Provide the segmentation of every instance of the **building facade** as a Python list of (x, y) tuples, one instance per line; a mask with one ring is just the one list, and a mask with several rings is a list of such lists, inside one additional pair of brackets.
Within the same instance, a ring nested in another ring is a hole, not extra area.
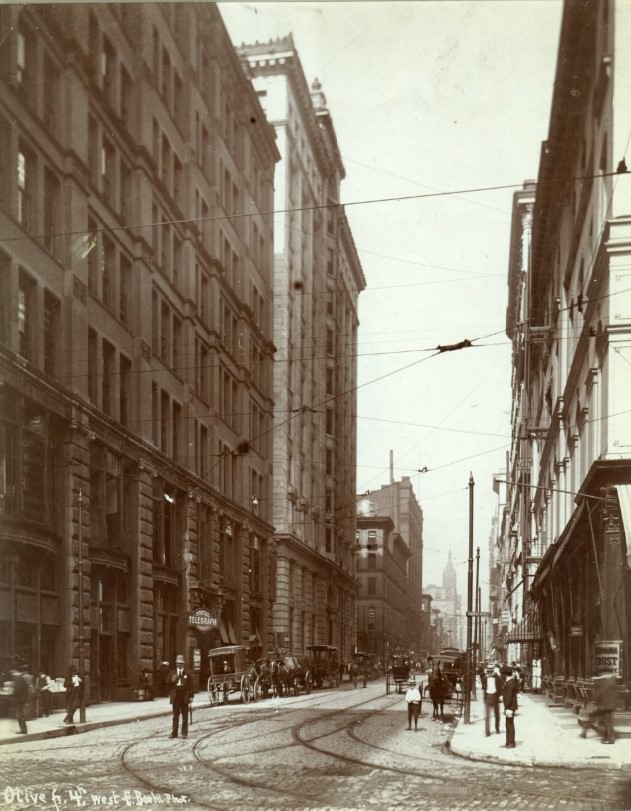
[(407, 544), (395, 527), (393, 520), (388, 516), (357, 514), (357, 573), (360, 583), (360, 591), (357, 603), (357, 651), (375, 653), (382, 661), (387, 663), (391, 655), (417, 656), (418, 652), (412, 646), (412, 640), (409, 635), (408, 615), (409, 607), (409, 589), (408, 568), (411, 555)]
[(530, 244), (528, 255), (509, 269), (509, 289), (514, 293), (506, 327), (515, 348), (513, 361), (522, 396), (515, 406), (522, 414), (514, 423), (511, 473), (507, 505), (510, 518), (504, 525), (502, 543), (507, 551), (506, 590), (516, 589), (507, 638), (521, 644), (539, 636), (544, 678), (551, 675), (570, 681), (610, 669), (627, 685), (630, 679), (631, 561), (631, 423), (627, 415), (631, 385), (631, 176), (626, 169), (630, 99), (631, 56), (625, 39), (630, 25), (628, 4), (610, 1), (596, 4), (566, 3), (564, 7), (548, 137), (542, 148), (534, 202), (525, 203), (532, 210), (532, 231), (526, 224), (524, 246)]
[(391, 474), (391, 482), (377, 490), (365, 492), (362, 496), (361, 504), (368, 505), (368, 511), (370, 515), (391, 517), (395, 527), (408, 547), (409, 555), (407, 566), (408, 592), (408, 603), (406, 611), (406, 637), (410, 648), (417, 655), (425, 646), (423, 636), (428, 623), (423, 615), (422, 594), (423, 527), (423, 513), (414, 493), (412, 482), (408, 476), (396, 482)]
[(301, 654), (310, 644), (328, 644), (338, 647), (341, 658), (347, 660), (354, 649), (357, 584), (353, 548), (355, 541), (356, 413), (358, 298), (365, 281), (340, 197), (340, 186), (345, 174), (331, 118), (319, 82), (308, 85), (290, 35), (268, 43), (240, 46), (240, 53), (269, 121), (273, 124), (281, 157), (277, 170), (274, 201), (275, 217), (274, 260), (274, 341), (276, 348), (274, 375), (275, 420), (273, 438), (274, 474), (272, 521), (275, 527), (276, 563), (273, 621), (276, 648)]
[(59, 676), (74, 661), (89, 680), (92, 700), (124, 696), (141, 668), (153, 669), (182, 652), (204, 682), (207, 648), (232, 641), (252, 645), (254, 653), (271, 646), (273, 577), (272, 444), (273, 410), (273, 177), (278, 155), (274, 136), (214, 5), (190, 4), (26, 5), (1, 8), (0, 153), (2, 164), (0, 270), (0, 468), (2, 555), (0, 637), (4, 659), (19, 655), (33, 667)]

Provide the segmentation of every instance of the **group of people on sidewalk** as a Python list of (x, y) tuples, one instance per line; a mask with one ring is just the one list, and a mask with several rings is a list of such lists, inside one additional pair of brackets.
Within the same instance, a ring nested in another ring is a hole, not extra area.
[(495, 733), (500, 734), (500, 703), (503, 707), (505, 722), (506, 748), (515, 748), (515, 714), (518, 709), (518, 702), (517, 697), (521, 687), (521, 681), (518, 669), (513, 666), (505, 665), (500, 667), (499, 663), (494, 663), (489, 674), (481, 667), (479, 675), (484, 695), (485, 715), (485, 736), (491, 736), (491, 717), (493, 717)]

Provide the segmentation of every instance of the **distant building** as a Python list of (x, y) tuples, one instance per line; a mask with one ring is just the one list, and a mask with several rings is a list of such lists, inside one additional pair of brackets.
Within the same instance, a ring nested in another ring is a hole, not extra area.
[(273, 626), (276, 647), (300, 653), (310, 644), (323, 643), (338, 646), (342, 659), (348, 659), (354, 647), (357, 585), (353, 549), (355, 541), (356, 411), (358, 296), (366, 284), (339, 193), (345, 172), (324, 94), (318, 80), (308, 85), (291, 35), (271, 42), (240, 46), (239, 51), (269, 120), (273, 123), (281, 156), (275, 183), (274, 298), (274, 390), (275, 412), (273, 440), (274, 476), (272, 521), (275, 527), (276, 567), (274, 578)]
[(441, 640), (442, 646), (455, 647), (461, 649), (466, 648), (466, 640), (463, 634), (462, 621), (463, 617), (462, 612), (461, 597), (458, 592), (457, 583), (457, 578), (450, 551), (442, 579), (442, 586), (431, 584), (425, 586), (424, 592), (430, 596), (432, 612), (440, 617), (441, 633)]
[(254, 655), (272, 643), (273, 536), (272, 479), (273, 441), (273, 181), (278, 152), (274, 136), (214, 4), (69, 4), (4, 6), (0, 11), (0, 232), (0, 476), (2, 556), (0, 655), (20, 655), (34, 669), (60, 675), (73, 660), (89, 678), (92, 699), (125, 698), (140, 671), (184, 652), (204, 683), (207, 648), (223, 643), (250, 643)]

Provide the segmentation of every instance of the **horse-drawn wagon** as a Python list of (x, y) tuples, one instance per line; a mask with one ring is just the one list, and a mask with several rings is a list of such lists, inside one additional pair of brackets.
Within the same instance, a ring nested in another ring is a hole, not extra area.
[(433, 717), (444, 720), (445, 714), (445, 704), (451, 710), (451, 714), (461, 716), (463, 707), (464, 699), (463, 681), (466, 662), (466, 653), (454, 648), (444, 648), (440, 653), (428, 658), (429, 676), (425, 689), (433, 703), (434, 710)]
[(391, 690), (396, 690), (397, 693), (402, 693), (407, 686), (410, 675), (411, 667), (409, 656), (392, 655), (386, 675), (386, 694), (390, 694)]
[(325, 682), (330, 687), (337, 687), (340, 679), (340, 674), (339, 653), (337, 648), (333, 646), (320, 644), (315, 644), (306, 647), (310, 661), (312, 673), (312, 684), (318, 688), (323, 687)]
[(209, 669), (208, 688), (208, 694), (211, 705), (215, 705), (222, 701), (227, 704), (230, 693), (239, 691), (242, 704), (258, 698), (260, 694), (257, 674), (250, 660), (250, 651), (248, 647), (235, 645), (211, 649), (208, 654)]

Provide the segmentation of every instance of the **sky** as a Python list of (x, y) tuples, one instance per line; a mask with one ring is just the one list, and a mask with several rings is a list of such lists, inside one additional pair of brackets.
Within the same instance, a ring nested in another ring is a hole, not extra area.
[[(409, 475), (424, 516), (423, 585), (440, 584), (450, 550), (465, 606), (469, 541), (469, 475), (473, 475), (473, 549), (480, 548), (480, 583), (484, 605), (488, 591), (488, 549), (492, 518), (498, 512), (498, 497), (492, 487), (494, 473), (503, 473), (510, 444), (511, 347), (504, 331), (512, 196), (528, 179), (536, 179), (541, 145), (547, 136), (561, 17), (561, 0), (429, 0), (377, 2), (308, 2), (218, 3), (234, 45), (292, 34), (308, 83), (319, 78), (334, 125), (346, 172), (341, 194), (367, 283), (359, 299), (357, 493), (364, 493)], [(436, 347), (471, 339), (473, 347), (437, 355)]]

